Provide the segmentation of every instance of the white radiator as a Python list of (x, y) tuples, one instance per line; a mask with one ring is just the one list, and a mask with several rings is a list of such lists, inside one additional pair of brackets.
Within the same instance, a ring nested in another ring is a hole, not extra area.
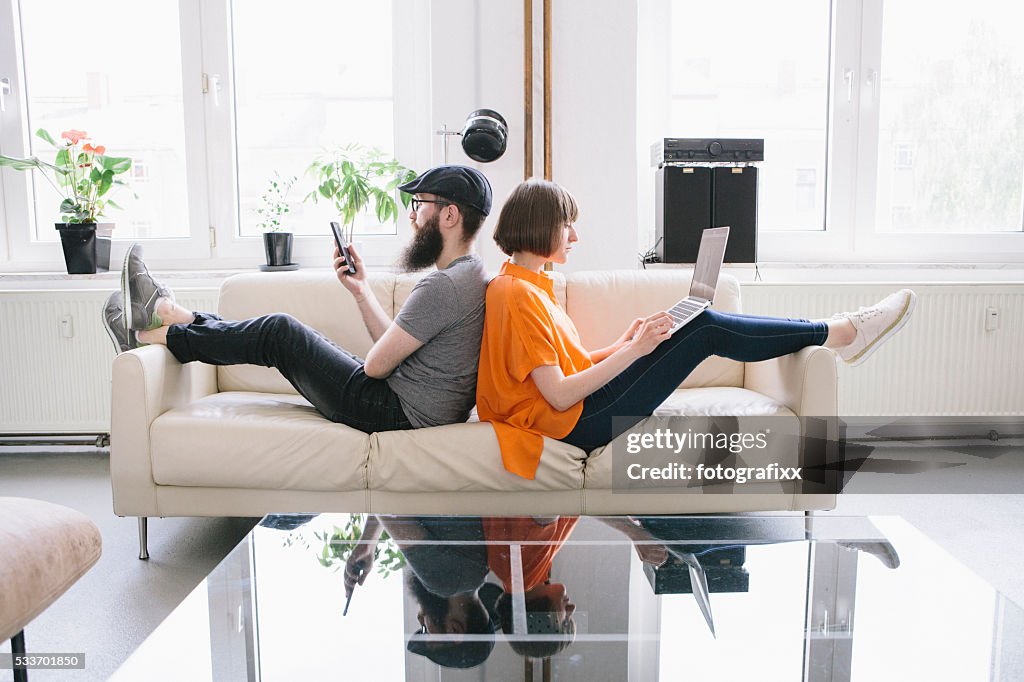
[[(19, 290), (0, 292), (0, 433), (108, 433), (110, 428), (110, 401), (111, 362), (115, 355), (114, 348), (103, 326), (101, 315), (102, 304), (111, 291), (89, 290), (59, 290), (37, 291)], [(191, 309), (216, 310), (217, 290), (175, 291), (178, 300)]]
[[(860, 367), (848, 367), (840, 363), (839, 402), (841, 416), (1016, 416), (1024, 413), (1024, 284), (917, 284), (912, 286), (918, 295), (918, 304), (913, 318), (903, 330)], [(760, 283), (742, 286), (743, 310), (752, 314), (818, 318), (874, 302), (903, 285), (825, 284), (801, 284), (779, 285)], [(999, 329), (985, 331), (986, 309), (993, 308), (998, 312)]]
[[(840, 368), (840, 411), (843, 416), (1018, 416), (1024, 412), (1024, 284), (914, 285), (920, 299), (915, 317), (897, 337), (859, 368)], [(100, 309), (109, 291), (0, 291), (0, 433), (109, 433), (110, 363), (115, 353), (101, 322)], [(743, 285), (743, 307), (747, 313), (785, 316), (822, 317), (877, 300), (896, 287), (871, 284), (756, 284)], [(216, 310), (217, 291), (204, 289), (176, 291), (180, 302), (191, 309)], [(994, 307), (999, 313), (999, 330), (984, 331), (985, 309)], [(71, 320), (70, 338), (63, 336), (65, 316)]]

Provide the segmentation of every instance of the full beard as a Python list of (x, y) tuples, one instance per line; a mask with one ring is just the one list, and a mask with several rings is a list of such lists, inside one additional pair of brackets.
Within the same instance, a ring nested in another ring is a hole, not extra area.
[(413, 571), (408, 571), (407, 585), (414, 598), (422, 608), (425, 615), (429, 616), (435, 623), (444, 623), (449, 611), (449, 600), (430, 591)]
[(424, 269), (435, 264), (442, 254), (444, 243), (439, 224), (439, 215), (434, 215), (423, 227), (415, 231), (412, 240), (406, 247), (400, 256), (398, 265), (401, 271), (407, 273)]

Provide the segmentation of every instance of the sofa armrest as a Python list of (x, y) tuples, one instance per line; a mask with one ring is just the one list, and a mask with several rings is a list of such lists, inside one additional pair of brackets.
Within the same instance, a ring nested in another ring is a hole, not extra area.
[(791, 354), (763, 362), (745, 363), (744, 387), (770, 397), (783, 404), (799, 416), (838, 416), (838, 389), (836, 360), (833, 351), (820, 346), (812, 346)]
[(150, 430), (154, 420), (168, 410), (181, 406), (217, 391), (216, 367), (200, 363), (180, 364), (163, 345), (149, 345), (121, 354), (114, 359), (112, 370), (111, 446), (110, 464), (115, 514), (123, 516), (157, 516), (156, 491), (151, 465)]

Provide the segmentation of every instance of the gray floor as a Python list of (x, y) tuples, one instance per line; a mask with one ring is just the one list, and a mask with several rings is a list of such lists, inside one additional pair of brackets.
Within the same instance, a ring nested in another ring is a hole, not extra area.
[[(37, 652), (87, 652), (86, 671), (32, 671), (31, 680), (105, 680), (252, 527), (256, 519), (154, 519), (150, 521), (150, 562), (137, 561), (136, 520), (118, 518), (112, 515), (107, 451), (94, 448), (60, 448), (45, 452), (0, 447), (0, 496), (23, 496), (56, 502), (83, 512), (97, 523), (103, 535), (103, 557), (93, 569), (25, 630), (28, 649)], [(1017, 603), (1024, 605), (1024, 573), (1020, 569), (1021, 548), (1024, 544), (1024, 495), (910, 495), (841, 495), (836, 514), (890, 514), (902, 516)], [(0, 682), (14, 679), (10, 670), (0, 670)], [(1024, 457), (1019, 468), (1013, 470), (1018, 478), (1024, 470)], [(0, 651), (9, 652), (9, 642), (3, 642)]]
[[(135, 519), (115, 517), (112, 511), (108, 459), (109, 451), (92, 448), (63, 448), (61, 453), (39, 453), (20, 448), (0, 448), (0, 496), (20, 496), (46, 500), (76, 509), (92, 519), (102, 531), (103, 553), (98, 564), (25, 630), (26, 649), (37, 652), (86, 652), (86, 671), (31, 671), (30, 681), (105, 680), (188, 593), (202, 580), (254, 525), (257, 519), (152, 519), (149, 523), (150, 561), (137, 561), (137, 524)], [(14, 680), (10, 670), (0, 670), (0, 681)], [(0, 651), (10, 652), (9, 641), (0, 645)]]

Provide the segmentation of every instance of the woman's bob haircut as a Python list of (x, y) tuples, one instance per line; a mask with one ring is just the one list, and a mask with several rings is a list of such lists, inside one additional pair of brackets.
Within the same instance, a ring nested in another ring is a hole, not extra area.
[(567, 190), (552, 182), (532, 178), (516, 186), (507, 197), (500, 213), (493, 237), (499, 248), (509, 256), (516, 252), (527, 252), (544, 257), (550, 256), (559, 246), (563, 229), (568, 224), (575, 223), (578, 217), (578, 208), (575, 200)]

